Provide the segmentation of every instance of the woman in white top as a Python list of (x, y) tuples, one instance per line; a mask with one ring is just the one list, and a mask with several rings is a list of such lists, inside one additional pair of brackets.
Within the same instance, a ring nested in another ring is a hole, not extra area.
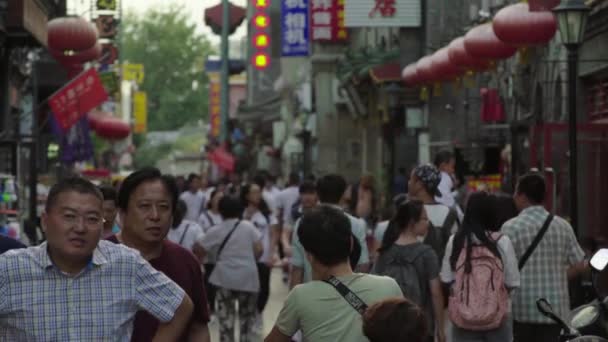
[(262, 242), (264, 249), (264, 253), (258, 260), (258, 270), (260, 285), (260, 291), (257, 306), (259, 313), (262, 313), (268, 301), (270, 289), (270, 273), (275, 260), (275, 249), (277, 246), (279, 238), (278, 225), (278, 221), (276, 217), (272, 212), (265, 201), (262, 197), (262, 189), (258, 184), (250, 183), (242, 186), (241, 191), (241, 201), (244, 208), (243, 219), (252, 222), (262, 235)]
[(174, 216), (174, 221), (173, 225), (169, 231), (167, 237), (170, 241), (174, 242), (191, 251), (193, 251), (194, 244), (202, 238), (204, 234), (202, 229), (196, 222), (184, 219), (187, 211), (187, 205), (183, 200), (179, 200), (176, 209)]
[(211, 228), (219, 224), (223, 221), (221, 215), (219, 211), (219, 200), (225, 195), (222, 191), (215, 189), (211, 194), (210, 199), (207, 203), (206, 209), (201, 214), (198, 219), (198, 223), (202, 228), (205, 233)]
[[(520, 286), (520, 274), (518, 268), (517, 259), (511, 242), (508, 236), (492, 232), (495, 228), (497, 213), (495, 196), (482, 192), (472, 193), (468, 201), (467, 207), (462, 226), (458, 232), (450, 238), (447, 244), (440, 274), (442, 282), (449, 285), (453, 284), (456, 278), (455, 270), (461, 267), (468, 268), (472, 268), (467, 272), (475, 272), (471, 265), (471, 246), (483, 246), (501, 260), (504, 277), (504, 285), (509, 292)], [(483, 341), (510, 342), (512, 338), (512, 329), (510, 319), (507, 314), (498, 328), (486, 331), (475, 331), (463, 329), (453, 324), (451, 328), (452, 342), (467, 341)], [(458, 264), (462, 252), (466, 253), (462, 264)]]

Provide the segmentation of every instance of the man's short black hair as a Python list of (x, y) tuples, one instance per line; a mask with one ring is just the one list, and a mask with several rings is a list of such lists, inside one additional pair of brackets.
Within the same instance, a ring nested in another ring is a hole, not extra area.
[(319, 179), (317, 183), (317, 192), (319, 199), (322, 203), (338, 204), (343, 196), (347, 188), (347, 184), (345, 180), (342, 176), (335, 174), (329, 174)]
[(160, 180), (165, 185), (166, 189), (169, 194), (171, 199), (172, 213), (176, 211), (177, 204), (179, 195), (179, 191), (174, 177), (162, 174), (159, 169), (151, 167), (146, 167), (134, 172), (124, 179), (120, 188), (118, 195), (118, 207), (122, 210), (127, 211), (130, 198), (132, 194), (142, 183)]
[(202, 179), (200, 175), (194, 173), (190, 173), (187, 180), (188, 184), (191, 184), (193, 180), (198, 179)]
[(297, 186), (300, 182), (300, 178), (299, 175), (295, 172), (291, 172), (289, 175), (288, 180), (288, 185), (295, 186), (293, 185)]
[(92, 195), (96, 197), (103, 203), (104, 197), (100, 191), (93, 183), (86, 179), (77, 176), (73, 176), (61, 180), (51, 187), (45, 205), (45, 211), (49, 212), (52, 207), (57, 204), (57, 199), (60, 194), (68, 192), (76, 192), (80, 194), (88, 194)]
[(435, 155), (434, 164), (438, 169), (442, 164), (447, 163), (448, 163), (455, 158), (453, 153), (451, 151), (447, 150), (442, 150)]
[(322, 205), (307, 212), (302, 216), (298, 230), (298, 237), (304, 249), (311, 254), (322, 264), (326, 266), (332, 266), (344, 262), (348, 262), (350, 256), (353, 243), (350, 221), (346, 215), (338, 209), (326, 205)]
[(546, 187), (544, 178), (540, 174), (536, 173), (527, 173), (520, 177), (517, 184), (516, 193), (525, 195), (528, 199), (528, 200), (534, 204), (541, 204), (544, 202), (546, 193)]
[(116, 205), (117, 203), (117, 194), (118, 194), (115, 188), (111, 186), (100, 186), (99, 189), (103, 196), (103, 200), (106, 201), (113, 201)]
[(230, 219), (242, 217), (241, 216), (243, 209), (241, 202), (239, 198), (234, 196), (225, 196), (220, 199), (218, 204), (218, 208), (220, 213), (223, 219)]
[(299, 188), (299, 193), (302, 194), (313, 194), (317, 192), (316, 185), (315, 186), (314, 182), (306, 181), (302, 183)]

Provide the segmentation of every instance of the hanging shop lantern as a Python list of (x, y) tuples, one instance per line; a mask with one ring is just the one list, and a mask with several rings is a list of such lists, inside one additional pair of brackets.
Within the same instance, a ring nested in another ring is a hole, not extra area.
[(425, 56), (420, 59), (416, 64), (417, 76), (418, 82), (422, 84), (431, 84), (436, 81), (432, 66), (431, 60), (431, 56)]
[(418, 85), (418, 76), (416, 66), (416, 64), (410, 64), (403, 69), (402, 74), (402, 78), (405, 84), (412, 87)]
[(547, 43), (553, 38), (557, 31), (557, 20), (554, 14), (549, 11), (530, 12), (528, 3), (519, 3), (505, 7), (498, 12), (495, 17), (492, 24), (493, 30), (497, 37), (505, 43), (517, 46), (525, 46), (542, 45)]
[(478, 71), (486, 70), (491, 66), (488, 60), (476, 58), (467, 51), (464, 44), (464, 37), (460, 37), (453, 40), (448, 46), (448, 56), (451, 63), (456, 66), (468, 71), (474, 70)]
[(436, 75), (437, 80), (444, 81), (448, 81), (453, 79), (459, 76), (463, 72), (462, 69), (450, 61), (448, 50), (449, 48), (445, 47), (440, 49), (433, 54), (431, 58), (431, 64), (433, 69), (434, 75)]
[(126, 122), (118, 118), (108, 115), (97, 118), (94, 124), (94, 129), (97, 136), (110, 140), (120, 140), (125, 138), (129, 136), (131, 132), (130, 125)]
[(501, 41), (494, 32), (491, 23), (486, 23), (475, 27), (466, 34), (464, 38), (464, 45), (466, 50), (474, 57), (481, 59), (487, 59), (492, 60), (505, 59), (513, 56), (517, 52), (517, 48)]
[(98, 34), (96, 28), (90, 23), (83, 18), (79, 17), (60, 17), (49, 21), (47, 25), (47, 33), (48, 47), (53, 50), (58, 51), (84, 51), (94, 46), (98, 38)]
[(53, 57), (57, 59), (61, 63), (65, 66), (80, 64), (95, 60), (101, 57), (102, 53), (102, 49), (100, 44), (96, 43), (90, 48), (83, 51), (63, 50), (56, 50), (49, 48), (49, 51)]

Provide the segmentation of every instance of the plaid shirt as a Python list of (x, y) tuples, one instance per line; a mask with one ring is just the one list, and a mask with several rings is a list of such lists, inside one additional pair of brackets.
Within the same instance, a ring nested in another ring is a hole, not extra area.
[[(521, 287), (513, 292), (513, 317), (516, 321), (528, 323), (555, 323), (544, 316), (537, 310), (536, 301), (540, 298), (546, 298), (552, 305), (558, 316), (566, 317), (570, 308), (567, 275), (568, 267), (584, 259), (584, 253), (578, 243), (570, 224), (562, 218), (554, 217), (547, 231), (521, 271)], [(505, 223), (502, 228), (503, 233), (507, 234), (511, 240), (518, 259), (522, 257), (543, 225), (549, 213), (541, 206), (533, 206), (522, 211), (519, 216)]]
[(132, 249), (106, 241), (100, 241), (87, 268), (75, 277), (67, 276), (55, 266), (48, 255), (46, 243), (25, 249), (9, 251), (0, 257), (0, 341), (130, 341), (135, 314), (140, 309), (148, 311), (162, 322), (169, 322), (184, 298), (184, 291), (166, 276), (152, 267)]

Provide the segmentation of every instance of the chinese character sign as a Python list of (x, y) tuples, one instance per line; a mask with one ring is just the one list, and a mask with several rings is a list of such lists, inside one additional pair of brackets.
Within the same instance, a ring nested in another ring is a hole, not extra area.
[(422, 10), (421, 5), (421, 0), (366, 0), (364, 1), (345, 1), (345, 11), (343, 17), (346, 27), (420, 27)]
[(147, 93), (142, 91), (138, 91), (133, 94), (133, 104), (134, 120), (133, 133), (145, 133), (147, 129)]
[(95, 69), (91, 68), (79, 75), (62, 88), (52, 95), (49, 99), (49, 104), (61, 129), (65, 132), (71, 127), (85, 114), (105, 101), (108, 97), (107, 93)]
[(213, 137), (219, 137), (221, 130), (221, 116), (220, 97), (221, 87), (219, 81), (219, 73), (209, 73), (209, 80), (210, 78), (209, 87), (209, 109), (210, 131), (210, 135)]
[(311, 33), (313, 41), (342, 42), (348, 40), (348, 32), (345, 26), (345, 16), (344, 7), (346, 0), (311, 0), (311, 6), (310, 10), (311, 20)]
[(309, 56), (309, 37), (308, 0), (282, 0), (281, 24), (282, 32), (282, 44), (281, 48), (282, 52), (282, 56)]

